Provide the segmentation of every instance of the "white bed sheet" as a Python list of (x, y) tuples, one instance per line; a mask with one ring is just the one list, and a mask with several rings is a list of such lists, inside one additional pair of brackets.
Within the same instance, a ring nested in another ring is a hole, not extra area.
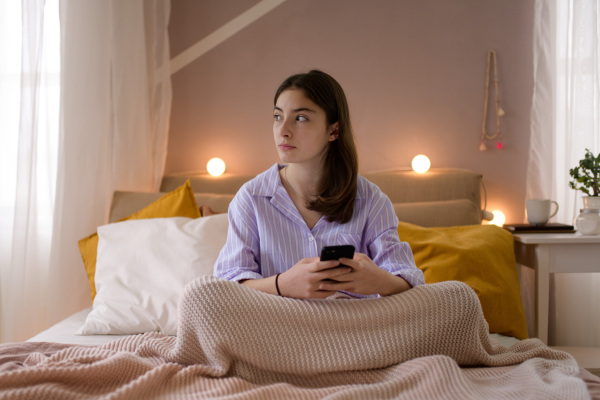
[(101, 345), (120, 338), (126, 337), (128, 335), (76, 335), (76, 332), (84, 325), (87, 316), (92, 309), (91, 306), (72, 315), (28, 340), (30, 342), (49, 342), (84, 345)]
[[(28, 340), (30, 342), (49, 342), (86, 345), (101, 345), (120, 338), (126, 337), (128, 335), (77, 335), (75, 334), (85, 322), (87, 316), (92, 308), (89, 307), (74, 314)], [(520, 340), (519, 339), (498, 334), (490, 334), (490, 337), (506, 347), (509, 347)]]

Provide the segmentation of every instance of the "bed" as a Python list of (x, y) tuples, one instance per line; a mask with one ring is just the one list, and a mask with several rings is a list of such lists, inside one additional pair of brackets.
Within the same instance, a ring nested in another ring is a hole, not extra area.
[(238, 188), (253, 176), (226, 175), (217, 178), (202, 174), (165, 176), (159, 193), (114, 192), (108, 223), (78, 243), (90, 285), (91, 305), (25, 342), (0, 345), (0, 398), (260, 398), (600, 398), (600, 379), (580, 368), (569, 354), (551, 349), (528, 335), (510, 232), (481, 222), (485, 203), (481, 174), (459, 169), (434, 169), (421, 175), (408, 170), (395, 170), (363, 174), (390, 197), (399, 220), (399, 237), (410, 244), (417, 264), (423, 271), (428, 285), (388, 298), (361, 300), (337, 298), (315, 302), (275, 297), (212, 277), (212, 266), (225, 240), (228, 225), (226, 209)]

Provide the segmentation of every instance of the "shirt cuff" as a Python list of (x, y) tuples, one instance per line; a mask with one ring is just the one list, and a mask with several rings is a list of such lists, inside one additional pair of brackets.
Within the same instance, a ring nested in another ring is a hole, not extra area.
[(245, 271), (228, 278), (228, 280), (236, 282), (249, 279), (261, 279), (264, 277), (258, 273), (250, 271)]
[(396, 275), (399, 276), (405, 280), (413, 287), (425, 284), (424, 276), (422, 271), (418, 268), (412, 269), (406, 269), (398, 271)]

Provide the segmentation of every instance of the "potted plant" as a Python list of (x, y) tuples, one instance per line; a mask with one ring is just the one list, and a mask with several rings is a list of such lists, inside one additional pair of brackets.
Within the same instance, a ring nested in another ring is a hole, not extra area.
[(568, 183), (572, 189), (579, 190), (587, 195), (587, 197), (583, 197), (584, 204), (584, 208), (600, 208), (600, 153), (596, 156), (588, 149), (586, 148), (585, 157), (579, 161), (579, 163), (577, 167), (570, 169), (570, 176), (574, 179)]

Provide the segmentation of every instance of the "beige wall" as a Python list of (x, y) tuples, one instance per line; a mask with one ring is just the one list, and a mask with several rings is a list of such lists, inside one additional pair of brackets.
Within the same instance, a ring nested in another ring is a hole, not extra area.
[[(532, 90), (532, 38), (533, 0), (288, 0), (281, 5), (173, 75), (173, 102), (166, 174), (203, 170), (210, 157), (223, 157), (231, 173), (259, 173), (278, 160), (272, 137), (272, 97), (279, 83), (291, 74), (314, 68), (322, 69), (336, 78), (346, 90), (359, 149), (361, 172), (409, 166), (413, 155), (424, 153), (431, 157), (433, 167), (467, 168), (482, 173), (487, 187), (489, 209), (503, 209), (509, 222), (522, 222), (524, 217), (525, 175), (529, 143), (529, 113)], [(171, 54), (175, 56), (257, 3), (259, 0), (173, 0), (170, 28)], [(488, 49), (497, 50), (500, 79), (500, 96), (506, 115), (502, 120), (504, 150), (497, 150), (494, 143), (489, 143), (487, 152), (479, 152), (484, 92), (486, 57)]]

